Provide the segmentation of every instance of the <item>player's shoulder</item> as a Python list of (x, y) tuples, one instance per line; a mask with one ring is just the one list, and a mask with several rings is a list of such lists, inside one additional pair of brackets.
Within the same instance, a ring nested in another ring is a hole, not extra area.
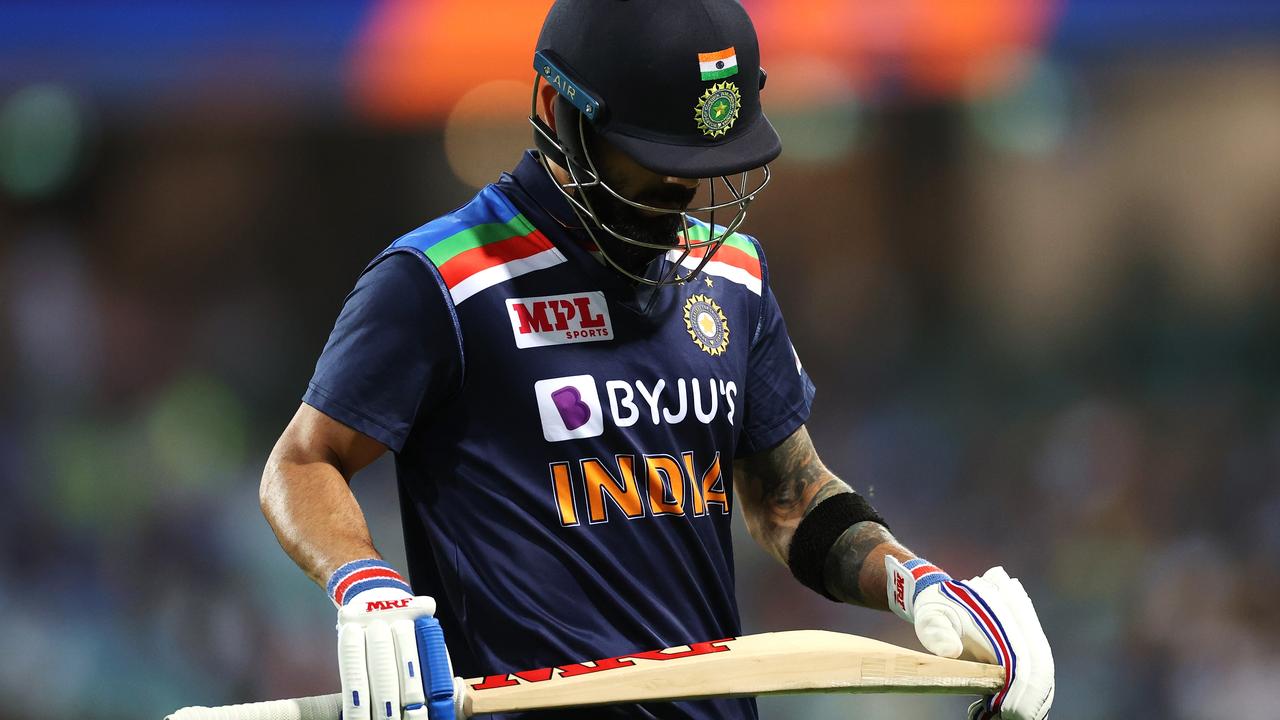
[(564, 263), (565, 258), (542, 231), (494, 184), (484, 188), (468, 203), (400, 237), (383, 254), (412, 251), (429, 261), (456, 305), (484, 290), (522, 274)]
[[(739, 285), (758, 297), (767, 283), (767, 264), (762, 246), (756, 238), (744, 233), (732, 232), (702, 268), (705, 274), (723, 278)], [(689, 238), (693, 242), (706, 241), (713, 233), (720, 234), (726, 229), (719, 225), (712, 226), (695, 218), (690, 217)], [(691, 260), (701, 262), (701, 253), (696, 251), (683, 263), (689, 265)]]
[(505, 226), (512, 231), (522, 230), (527, 221), (502, 193), (493, 184), (484, 188), (465, 204), (428, 222), (396, 239), (386, 250), (407, 249), (416, 250), (424, 254), (438, 266), (448, 259), (450, 252), (455, 252), (469, 240), (474, 240), (476, 235), (487, 232), (489, 237), (502, 227), (492, 228), (488, 226)]

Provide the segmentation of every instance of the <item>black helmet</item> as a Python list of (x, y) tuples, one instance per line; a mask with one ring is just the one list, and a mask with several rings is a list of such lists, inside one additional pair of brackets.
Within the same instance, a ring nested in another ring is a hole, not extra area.
[(590, 119), (594, 131), (652, 171), (683, 178), (707, 178), (728, 175), (763, 166), (776, 158), (782, 149), (779, 137), (761, 110), (760, 93), (764, 81), (755, 29), (744, 8), (734, 0), (558, 0), (548, 13), (535, 48), (545, 61), (535, 68), (549, 82), (558, 74), (572, 81), (598, 104)]
[[(553, 85), (560, 95), (554, 132), (536, 116), (537, 82), (534, 89), (535, 112), (530, 115), (542, 154), (566, 168), (574, 181), (560, 187), (589, 230), (591, 224), (632, 245), (672, 252), (673, 273), (656, 283), (619, 266), (598, 241), (609, 263), (634, 280), (651, 284), (675, 284), (691, 278), (745, 218), (747, 206), (769, 180), (767, 164), (781, 153), (781, 141), (761, 109), (760, 92), (765, 83), (755, 30), (744, 8), (735, 0), (557, 0), (549, 11), (537, 42), (534, 65), (540, 81)], [(710, 183), (710, 205), (683, 211), (646, 205), (620, 195), (601, 178), (589, 151), (588, 133), (599, 136), (649, 170), (672, 177), (702, 179)], [(647, 243), (619, 233), (602, 223), (588, 200), (567, 191), (584, 187), (600, 187), (624, 203), (653, 213), (711, 213), (707, 232), (689, 232), (688, 218), (675, 246)], [(734, 216), (725, 227), (716, 226), (713, 211), (734, 208)], [(748, 191), (748, 172), (762, 169), (760, 184)], [(728, 201), (715, 202), (717, 179), (728, 192)], [(683, 265), (696, 271), (682, 276), (673, 269)], [(577, 110), (564, 119), (560, 108)], [(741, 175), (736, 184), (729, 175)]]

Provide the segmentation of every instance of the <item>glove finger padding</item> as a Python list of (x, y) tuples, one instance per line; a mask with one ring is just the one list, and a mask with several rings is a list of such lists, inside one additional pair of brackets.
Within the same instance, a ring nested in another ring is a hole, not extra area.
[[(998, 588), (1001, 599), (1009, 610), (1006, 626), (1016, 626), (1016, 630), (1010, 631), (1018, 653), (1018, 669), (1001, 704), (1001, 716), (1013, 720), (1041, 720), (1046, 717), (1054, 696), (1054, 665), (1051, 650), (1029, 597), (1019, 580), (1007, 576), (1001, 568), (994, 568), (983, 576)], [(992, 576), (998, 570), (999, 574)]]
[(923, 646), (934, 655), (950, 658), (959, 658), (964, 651), (961, 620), (958, 612), (947, 604), (939, 603), (918, 603), (916, 609), (916, 619), (914, 625), (917, 636)]
[(366, 628), (366, 662), (368, 666), (372, 709), (371, 716), (379, 720), (401, 720), (400, 679), (395, 643), (388, 625), (384, 622), (372, 622)]
[[(980, 615), (957, 598), (957, 594), (971, 595), (960, 582), (949, 581), (944, 584), (934, 585), (922, 591), (916, 601), (914, 609), (915, 615), (914, 624), (921, 643), (931, 652), (938, 655), (982, 662), (1004, 664), (1001, 660), (1003, 655), (994, 643), (990, 633), (983, 626)], [(1000, 613), (1000, 608), (992, 608), (993, 612)]]
[(345, 625), (339, 627), (339, 664), (343, 698), (343, 720), (370, 720), (370, 700), (366, 659), (365, 629), (358, 625)]
[[(424, 677), (423, 670), (419, 657), (413, 620), (402, 619), (391, 623), (390, 628), (396, 644), (401, 703), (408, 709), (416, 705), (424, 705), (426, 701), (423, 683)], [(408, 711), (404, 714), (408, 717)]]
[[(435, 609), (435, 601), (428, 596), (371, 599), (362, 595), (338, 610), (339, 668), (343, 686), (344, 720), (424, 720), (431, 713), (424, 683), (428, 676), (419, 651), (415, 620), (429, 617)], [(374, 592), (385, 592), (380, 588)]]

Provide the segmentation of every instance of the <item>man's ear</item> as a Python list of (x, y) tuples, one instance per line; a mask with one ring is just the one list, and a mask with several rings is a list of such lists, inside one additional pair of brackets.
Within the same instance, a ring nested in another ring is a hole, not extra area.
[(555, 88), (548, 84), (542, 84), (539, 88), (538, 103), (539, 113), (552, 131), (556, 131), (555, 100), (558, 94)]

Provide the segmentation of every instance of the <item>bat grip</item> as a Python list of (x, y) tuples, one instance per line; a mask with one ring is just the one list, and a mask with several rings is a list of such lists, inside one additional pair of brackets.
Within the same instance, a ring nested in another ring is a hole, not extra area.
[[(338, 720), (341, 714), (342, 698), (340, 694), (326, 695), (215, 707), (192, 706), (181, 709), (168, 716), (165, 720)], [(437, 619), (428, 617), (415, 620), (415, 632), (420, 658), (425, 669), (424, 686), (428, 701), (427, 706), (430, 720), (454, 720), (453, 679), (442, 630)]]
[(424, 677), (429, 720), (454, 720), (455, 716), (453, 692), (454, 688), (452, 673), (442, 629), (438, 620), (433, 617), (420, 617), (415, 620), (415, 629), (419, 654), (426, 670)]
[(202, 707), (198, 706), (183, 708), (168, 716), (165, 720), (338, 720), (342, 707), (342, 694), (330, 695), (242, 704), (219, 707)]

